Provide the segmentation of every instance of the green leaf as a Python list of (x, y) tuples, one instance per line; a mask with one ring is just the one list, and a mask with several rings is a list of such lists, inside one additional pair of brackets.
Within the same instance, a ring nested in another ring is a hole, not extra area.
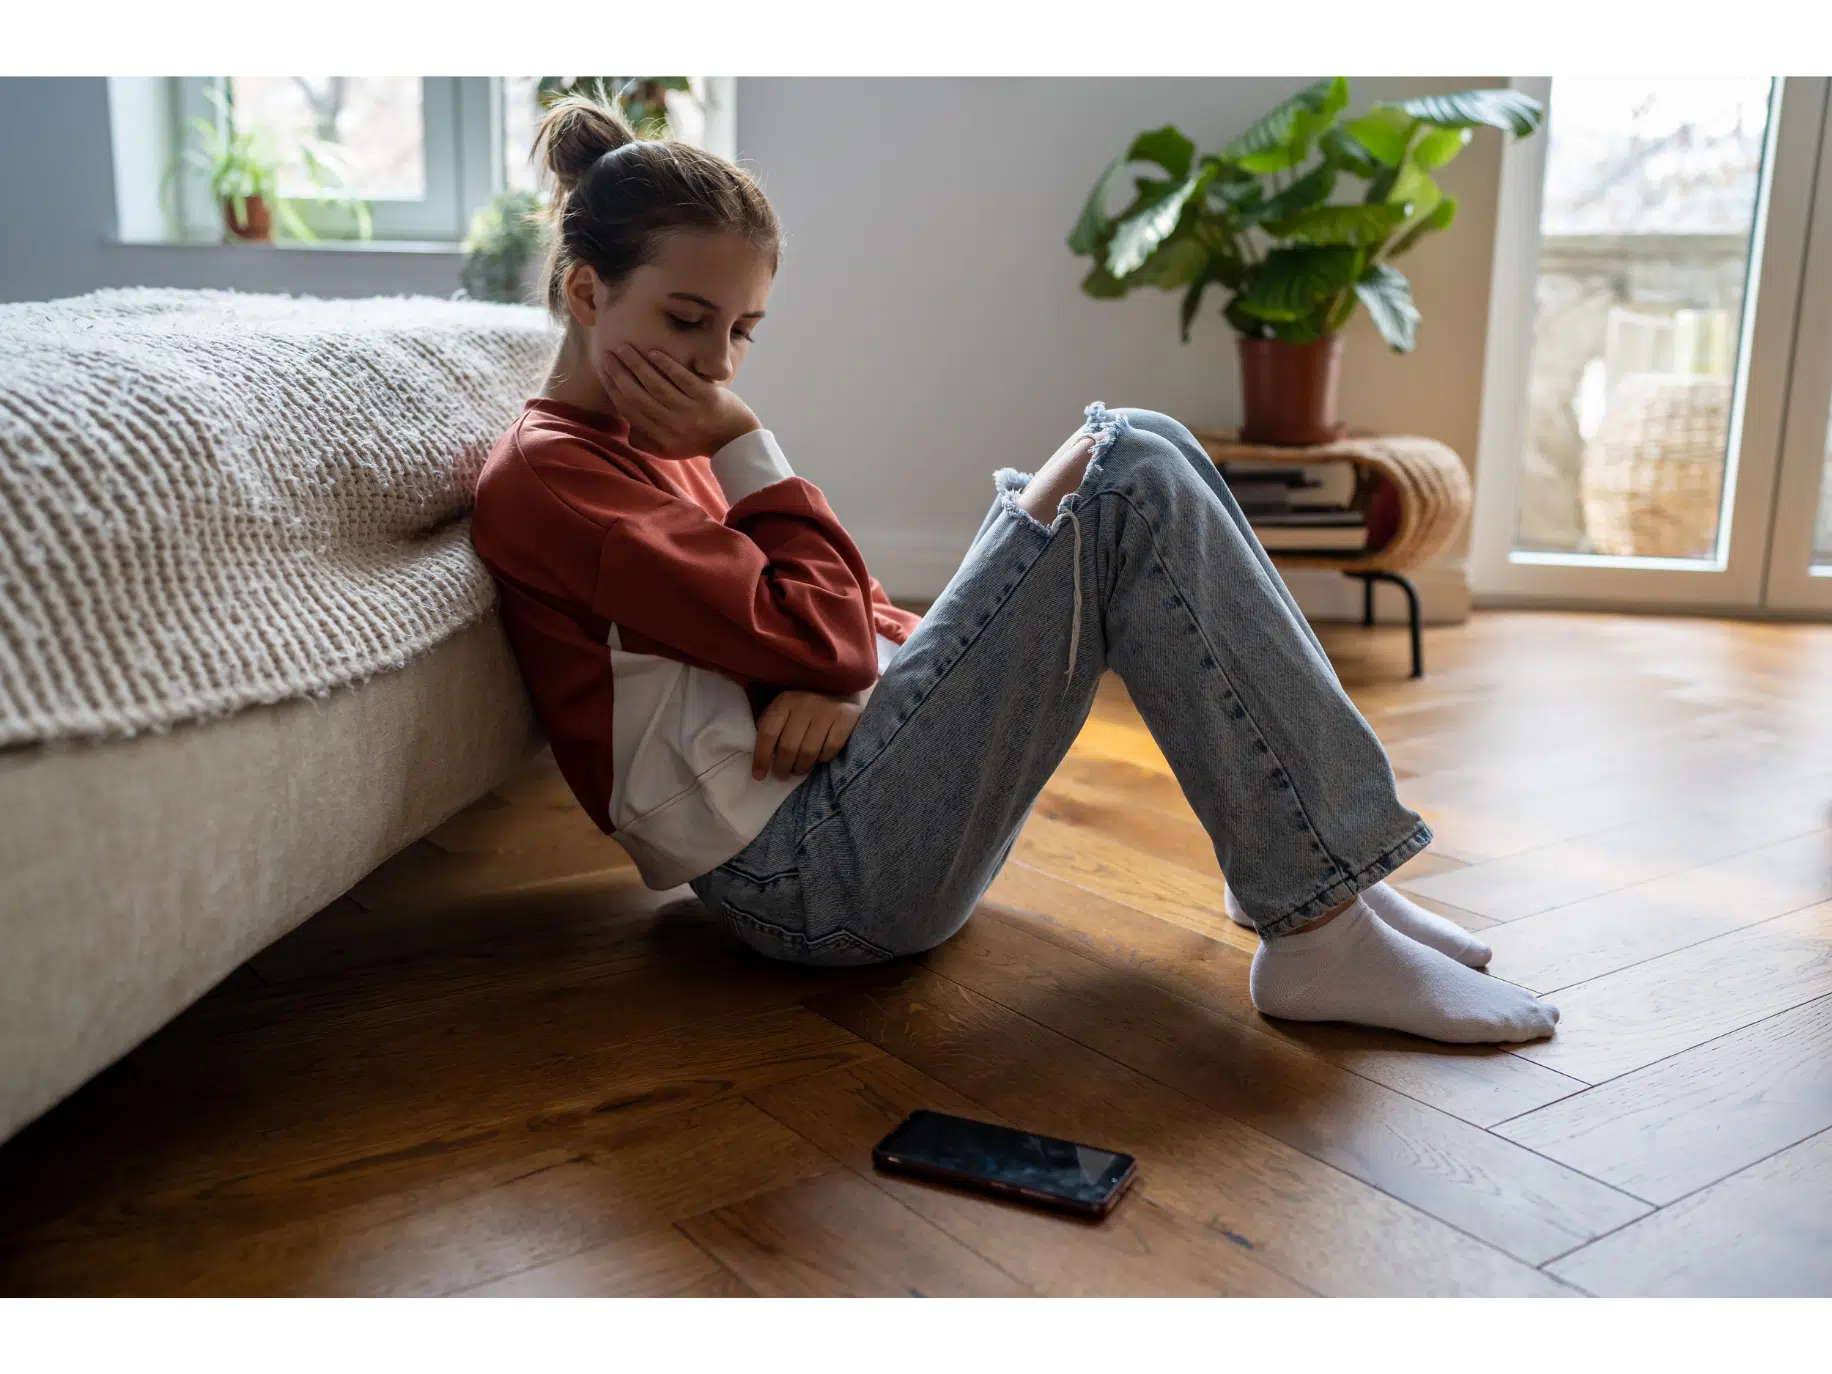
[(1209, 262), (1209, 251), (1192, 235), (1178, 235), (1166, 239), (1132, 274), (1140, 283), (1170, 290), (1187, 285), (1197, 280)]
[(1223, 185), (1234, 183), (1257, 183), (1256, 175), (1216, 154), (1205, 154), (1201, 160), (1200, 166), (1211, 169), (1215, 183)]
[(1125, 296), (1135, 283), (1131, 281), (1121, 281), (1113, 277), (1103, 264), (1097, 263), (1080, 283), (1082, 291), (1094, 299), (1115, 299)]
[(280, 199), (275, 201), (274, 208), (277, 217), (285, 229), (294, 237), (303, 241), (314, 242), (317, 237), (310, 229), (299, 215), (290, 200)]
[(1434, 179), (1410, 160), (1399, 172), (1386, 198), (1386, 203), (1410, 206), (1410, 216), (1430, 216), (1443, 198), (1443, 192)]
[[(1125, 153), (1110, 162), (1094, 186), (1067, 241), (1072, 254), (1100, 256), (1100, 249), (1117, 222), (1105, 208), (1124, 178), (1129, 165), (1134, 162), (1154, 163), (1171, 173), (1171, 180), (1136, 179), (1137, 196), (1117, 219), (1130, 217), (1169, 194), (1189, 178), (1195, 150), (1192, 142), (1172, 125), (1139, 134)], [(1205, 166), (1215, 165), (1210, 175), (1219, 174), (1218, 160), (1205, 158)]]
[(1095, 254), (1110, 227), (1105, 207), (1113, 192), (1121, 182), (1128, 159), (1126, 155), (1120, 155), (1110, 163), (1096, 183), (1067, 242), (1073, 254), (1080, 256)]
[(1126, 155), (1126, 161), (1152, 162), (1164, 168), (1175, 182), (1181, 182), (1189, 177), (1195, 153), (1195, 144), (1172, 125), (1138, 134)]
[(1205, 169), (1197, 172), (1154, 203), (1120, 222), (1107, 249), (1106, 264), (1110, 273), (1120, 279), (1136, 271), (1175, 230), (1186, 206), (1206, 185), (1211, 174)]
[(1224, 310), (1224, 316), (1228, 322), (1238, 333), (1249, 338), (1260, 338), (1270, 336), (1271, 328), (1267, 323), (1247, 313), (1242, 307), (1241, 302), (1242, 298), (1237, 296)]
[(1345, 78), (1339, 77), (1318, 81), (1273, 108), (1222, 150), (1221, 156), (1258, 175), (1285, 169), (1303, 162), (1316, 138), (1331, 126), (1348, 101), (1348, 84)]
[(1544, 107), (1535, 99), (1520, 92), (1504, 88), (1490, 88), (1443, 95), (1422, 96), (1399, 103), (1398, 109), (1426, 124), (1441, 128), (1454, 129), (1484, 126), (1499, 128), (1521, 138), (1532, 133), (1540, 126)]
[(1319, 149), (1326, 158), (1340, 168), (1364, 177), (1374, 176), (1382, 165), (1360, 141), (1342, 129), (1330, 129), (1319, 138)]
[(1470, 128), (1434, 128), (1422, 137), (1412, 150), (1412, 161), (1420, 168), (1429, 172), (1437, 169), (1453, 160), (1474, 135)]
[(1396, 242), (1387, 256), (1388, 261), (1409, 251), (1427, 234), (1447, 229), (1454, 221), (1459, 203), (1453, 196), (1442, 199), (1430, 213), (1420, 218)]
[(1405, 157), (1408, 144), (1417, 125), (1417, 120), (1401, 108), (1376, 104), (1363, 117), (1344, 126), (1342, 132), (1366, 149), (1373, 159), (1388, 168), (1398, 168)]
[(1326, 161), (1259, 206), (1253, 217), (1254, 221), (1281, 220), (1323, 204), (1332, 193), (1338, 174), (1338, 168)]
[(1230, 217), (1220, 215), (1198, 208), (1189, 218), (1189, 232), (1192, 239), (1203, 246), (1212, 259), (1217, 271), (1225, 273), (1220, 279), (1232, 286), (1237, 280), (1242, 266), (1239, 255), (1239, 246), (1235, 237), (1236, 225)]
[(1319, 206), (1266, 226), (1267, 232), (1278, 238), (1314, 245), (1367, 245), (1381, 241), (1409, 217), (1405, 204), (1373, 205)]
[(1414, 348), (1420, 315), (1413, 301), (1408, 280), (1395, 268), (1383, 264), (1370, 269), (1356, 284), (1356, 293), (1367, 308), (1382, 336), (1395, 352), (1409, 352)]
[(1264, 204), (1266, 197), (1263, 183), (1256, 178), (1250, 182), (1229, 184), (1213, 188), (1218, 199), (1234, 210), (1246, 214), (1254, 213)]
[(1243, 313), (1268, 322), (1295, 321), (1303, 318), (1329, 297), (1352, 284), (1360, 273), (1362, 255), (1357, 248), (1342, 246), (1276, 248), (1268, 254), (1235, 304)]

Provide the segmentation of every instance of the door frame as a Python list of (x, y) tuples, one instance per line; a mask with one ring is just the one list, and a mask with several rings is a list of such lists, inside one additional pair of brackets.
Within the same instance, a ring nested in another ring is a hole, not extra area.
[(1832, 501), (1832, 490), (1822, 490), (1832, 419), (1832, 153), (1832, 95), (1822, 115), (1820, 153), (1802, 285), (1778, 481), (1776, 485), (1764, 603), (1774, 611), (1832, 612), (1832, 565), (1813, 572), (1813, 539), (1822, 502)]
[[(1759, 613), (1769, 569), (1768, 546), (1794, 352), (1829, 79), (1782, 78), (1771, 109), (1772, 151), (1762, 169), (1751, 258), (1760, 264), (1754, 293), (1745, 294), (1739, 366), (1731, 416), (1730, 465), (1726, 474), (1728, 521), (1718, 540), (1729, 556), (1716, 562), (1519, 553), (1513, 549), (1530, 383), (1547, 133), (1510, 143), (1504, 150), (1491, 292), (1470, 568), (1475, 605)], [(1547, 102), (1551, 78), (1517, 78), (1512, 86)]]

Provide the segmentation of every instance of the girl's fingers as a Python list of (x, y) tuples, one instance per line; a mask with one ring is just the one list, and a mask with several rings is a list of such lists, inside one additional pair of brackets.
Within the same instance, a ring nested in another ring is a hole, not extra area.
[(824, 755), (826, 742), (836, 724), (831, 720), (819, 719), (814, 722), (803, 739), (795, 759), (794, 770), (797, 774), (807, 774)]
[(663, 376), (684, 393), (690, 396), (696, 396), (708, 385), (696, 373), (660, 350), (650, 350), (648, 356), (652, 364)]
[(779, 735), (788, 716), (787, 706), (779, 698), (770, 704), (760, 716), (757, 725), (757, 734), (753, 762), (753, 779), (760, 781), (767, 777)]
[(680, 395), (680, 389), (661, 372), (652, 361), (633, 345), (621, 343), (618, 347), (636, 381), (659, 402), (666, 403)]
[(608, 377), (605, 379), (621, 403), (643, 413), (652, 413), (654, 409), (653, 401), (639, 385), (625, 362), (613, 351), (606, 356), (610, 364)]
[(774, 754), (775, 770), (778, 777), (785, 779), (794, 775), (794, 766), (803, 740), (811, 725), (810, 714), (805, 711), (793, 711), (778, 738)]
[(610, 349), (607, 356), (612, 365), (612, 376), (630, 399), (638, 399), (653, 408), (654, 400), (636, 372), (626, 351), (627, 345), (617, 344)]

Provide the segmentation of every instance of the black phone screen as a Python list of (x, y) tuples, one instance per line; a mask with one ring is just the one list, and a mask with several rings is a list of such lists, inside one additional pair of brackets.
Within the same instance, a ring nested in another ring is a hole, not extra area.
[(925, 1110), (917, 1110), (874, 1150), (874, 1160), (882, 1167), (917, 1173), (1063, 1206), (1079, 1212), (1104, 1212), (1132, 1173), (1136, 1161), (1131, 1155)]

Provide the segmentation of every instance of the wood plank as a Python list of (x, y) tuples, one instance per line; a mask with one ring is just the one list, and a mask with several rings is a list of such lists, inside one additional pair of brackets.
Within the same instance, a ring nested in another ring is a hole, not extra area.
[(1134, 1153), (1139, 1158), (1141, 1194), (1172, 1210), (1242, 1236), (1264, 1262), (1308, 1287), (1327, 1294), (1553, 1294), (1562, 1290), (1532, 1268), (1252, 1129), (927, 970), (913, 967), (894, 985), (818, 998), (809, 1005), (892, 1054), (1026, 1129)]
[(756, 1294), (674, 1226), (653, 1229), (602, 1244), (568, 1257), (515, 1272), (509, 1276), (459, 1291), (455, 1297), (748, 1297)]
[(1555, 1038), (1510, 1052), (1590, 1083), (1600, 1083), (1832, 992), (1832, 903), (1826, 903), (1693, 946), (1565, 990), (1555, 999), (1562, 1015)]
[(889, 1056), (777, 1085), (752, 1095), (751, 1100), (879, 1188), (1033, 1290), (1047, 1296), (1111, 1297), (1240, 1296), (1265, 1297), (1304, 1296), (1310, 1291), (1265, 1265), (1238, 1238), (1199, 1224), (1139, 1194), (1130, 1194), (1099, 1224), (1091, 1225), (1057, 1214), (875, 1170), (870, 1150), (915, 1109), (924, 1108), (1007, 1125), (997, 1113)]
[(1551, 1271), (1591, 1292), (1605, 1296), (1690, 1297), (1826, 1297), (1832, 1290), (1832, 1175), (1832, 1131), (1826, 1131), (1770, 1157), (1550, 1266)]
[(884, 1192), (850, 1172), (842, 1171), (706, 1213), (680, 1223), (683, 1231), (756, 1293), (768, 1297), (1029, 1297), (1029, 1289)]
[(1586, 1085), (1492, 1047), (1442, 1045), (1402, 1034), (1341, 1026), (1268, 1021), (1252, 1006), (1247, 987), (1248, 960), (1239, 951), (1079, 889), (1021, 863), (1009, 863), (989, 891), (987, 901), (1031, 933), (1102, 961), (1110, 968), (1219, 1013), (1244, 1026), (1303, 1049), (1345, 1069), (1477, 1125), (1489, 1125), (1582, 1090)]
[(958, 936), (925, 958), (929, 968), (989, 999), (1336, 1168), (1531, 1264), (1540, 1264), (1648, 1212), (1648, 1205), (1461, 1120), (1335, 1066), (1289, 1043), (1250, 1029), (1208, 1009), (1113, 973), (1096, 961), (1029, 934), (993, 910), (983, 910)]
[(1493, 971), (1537, 992), (1550, 993), (1832, 898), (1832, 830), (1820, 830), (1621, 890), (1500, 925), (1485, 935), (1496, 952)]
[[(801, 1007), (754, 1015), (702, 1020), (642, 1037), (576, 1040), (512, 1030), (491, 1053), (476, 1048), (464, 1066), (429, 1074), (440, 1053), (437, 1032), (373, 1054), (333, 1053), (281, 1075), (260, 1061), (217, 1057), (138, 1075), (114, 1090), (114, 1102), (74, 1128), (30, 1133), (8, 1144), (5, 1223), (0, 1233), (25, 1249), (97, 1244), (183, 1227), (220, 1236), (257, 1231), (299, 1216), (349, 1207), (564, 1140), (596, 1123), (636, 1124), (712, 1104), (789, 1078), (875, 1057), (878, 1051)], [(132, 1130), (133, 1150), (118, 1146), (123, 1130)]]
[[(1408, 899), (1418, 906), (1442, 916), (1471, 933), (1483, 931), (1495, 927), (1498, 923), (1489, 918), (1442, 901), (1413, 892), (1405, 892)], [(1390, 882), (1389, 887), (1398, 885)]]
[(1825, 996), (1496, 1127), (1496, 1133), (1659, 1205), (1670, 1203), (1768, 1155), (1832, 1126), (1832, 996)]
[(1112, 900), (1248, 953), (1257, 948), (1257, 935), (1235, 924), (1225, 912), (1225, 889), (1219, 879), (1200, 876), (1184, 865), (1162, 860), (1089, 831), (1033, 813), (1013, 847), (1012, 858)]
[(165, 1228), (114, 1235), (102, 1246), (63, 1245), (0, 1256), (0, 1285), (32, 1294), (179, 1296), (419, 1296), (458, 1291), (832, 1170), (832, 1160), (746, 1102), (726, 1101), (648, 1121), (582, 1122), (578, 1139), (444, 1175), (429, 1183), (271, 1226), (253, 1228), (176, 1220)]
[[(1717, 813), (1687, 810), (1598, 831), (1556, 844), (1413, 882), (1410, 889), (1505, 923), (1726, 860), (1781, 838), (1760, 815), (1725, 816)], [(1819, 833), (1832, 840), (1832, 831)]]

